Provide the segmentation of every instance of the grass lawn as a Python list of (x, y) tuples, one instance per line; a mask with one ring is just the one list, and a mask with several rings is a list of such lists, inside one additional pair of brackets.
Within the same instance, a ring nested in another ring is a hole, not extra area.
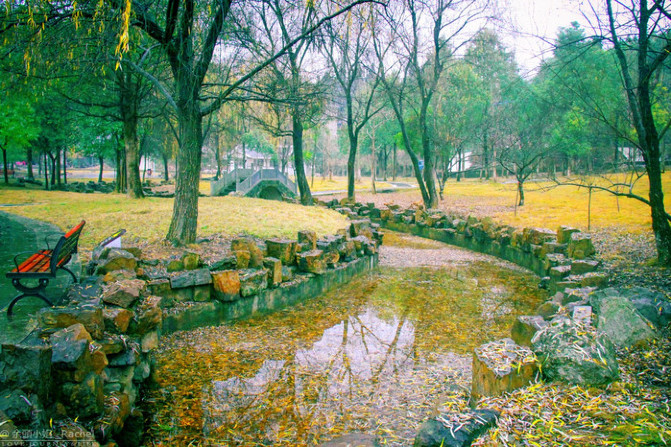
[[(570, 225), (584, 230), (588, 230), (588, 215), (589, 191), (585, 188), (578, 188), (574, 186), (556, 186), (550, 183), (526, 182), (525, 187), (525, 206), (516, 208), (516, 184), (511, 182), (489, 182), (476, 179), (466, 179), (459, 182), (450, 179), (446, 186), (443, 201), (438, 205), (441, 209), (482, 216), (489, 215), (501, 222), (518, 227), (543, 227), (555, 230), (560, 225)], [(650, 208), (643, 203), (629, 198), (618, 198), (605, 192), (596, 191), (592, 193), (590, 230), (609, 229), (616, 228), (635, 233), (651, 232)], [(414, 202), (421, 202), (421, 196), (418, 189), (390, 194), (379, 194), (361, 193), (356, 195), (359, 202), (375, 202), (380, 205), (385, 203), (392, 202), (408, 205)], [(667, 213), (671, 208), (671, 171), (663, 174), (663, 181)], [(647, 198), (647, 179), (641, 179), (633, 192)]]
[[(312, 192), (321, 192), (326, 191), (347, 190), (347, 181), (346, 177), (332, 177), (332, 179), (315, 176), (314, 182), (311, 182), (309, 177), (308, 180)], [(355, 191), (360, 191), (373, 189), (370, 177), (365, 177), (355, 183)], [(391, 185), (387, 182), (376, 179), (376, 189), (385, 188), (389, 188)]]
[[(172, 212), (173, 199), (147, 198), (140, 200), (131, 200), (120, 194), (89, 194), (33, 189), (0, 187), (0, 205), (14, 205), (0, 208), (4, 211), (28, 217), (51, 222), (66, 230), (83, 218), (88, 222), (81, 238), (81, 244), (84, 249), (91, 249), (104, 238), (120, 228), (126, 228), (131, 235), (153, 242), (161, 240), (167, 232)], [(199, 203), (198, 235), (203, 236), (219, 233), (230, 235), (244, 233), (266, 238), (280, 236), (295, 238), (298, 230), (311, 229), (321, 235), (332, 234), (347, 224), (345, 218), (335, 211), (259, 199), (226, 197), (201, 197)]]
[[(159, 241), (167, 232), (173, 205), (172, 199), (149, 198), (141, 200), (130, 200), (120, 194), (83, 194), (25, 188), (0, 187), (0, 204), (19, 205), (3, 208), (8, 212), (52, 222), (65, 230), (81, 219), (87, 220), (87, 228), (82, 238), (82, 246), (89, 249), (120, 227), (126, 228), (131, 234), (150, 241)], [(499, 221), (519, 227), (533, 226), (555, 229), (560, 225), (571, 225), (587, 231), (589, 194), (585, 188), (529, 182), (526, 186), (526, 205), (515, 208), (516, 186), (513, 182), (487, 182), (476, 179), (465, 179), (460, 182), (450, 181), (446, 186), (444, 199), (440, 204), (440, 208), (465, 214), (490, 215)], [(313, 229), (320, 234), (330, 234), (345, 226), (345, 219), (333, 211), (257, 199), (225, 197), (201, 197), (200, 202), (198, 230), (201, 237), (217, 233), (232, 234), (246, 233), (262, 237), (281, 236), (294, 236), (300, 229)], [(603, 192), (594, 192), (592, 196), (591, 215), (591, 230), (613, 229), (634, 234), (650, 234), (650, 208), (635, 200), (615, 197)], [(418, 189), (387, 194), (373, 194), (362, 190), (370, 187), (370, 178), (363, 178), (357, 185), (357, 201), (381, 204), (392, 202), (406, 205), (422, 201)], [(314, 191), (346, 189), (346, 178), (334, 177), (332, 181), (316, 176)], [(671, 171), (663, 176), (667, 208), (671, 210)], [(646, 197), (647, 185), (644, 178), (633, 192)], [(203, 193), (209, 193), (209, 181), (200, 181), (200, 188)], [(379, 182), (380, 187), (389, 186), (384, 182)]]

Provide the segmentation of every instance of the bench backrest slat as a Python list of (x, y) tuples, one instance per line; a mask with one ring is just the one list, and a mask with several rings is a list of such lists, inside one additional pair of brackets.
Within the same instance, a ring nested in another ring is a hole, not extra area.
[(61, 237), (53, 251), (51, 263), (51, 269), (54, 274), (56, 269), (66, 264), (70, 259), (73, 254), (77, 252), (78, 244), (78, 240), (85, 223), (83, 219), (79, 224), (71, 229), (65, 236)]

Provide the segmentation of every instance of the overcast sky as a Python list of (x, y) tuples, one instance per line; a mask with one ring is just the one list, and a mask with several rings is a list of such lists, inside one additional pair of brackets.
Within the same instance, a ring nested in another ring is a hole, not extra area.
[(502, 37), (506, 44), (515, 54), (523, 74), (538, 67), (542, 58), (550, 57), (552, 49), (551, 44), (554, 40), (560, 27), (568, 27), (573, 21), (577, 21), (585, 28), (586, 22), (579, 9), (579, 1), (575, 0), (502, 0), (501, 6), (507, 17), (503, 17), (504, 21), (511, 23), (504, 26), (506, 36)]

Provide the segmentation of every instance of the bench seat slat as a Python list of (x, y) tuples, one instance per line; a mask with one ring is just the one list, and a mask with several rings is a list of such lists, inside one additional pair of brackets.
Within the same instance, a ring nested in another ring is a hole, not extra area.
[[(50, 260), (51, 250), (41, 250), (30, 257), (19, 265), (17, 270), (16, 268), (11, 271), (14, 273), (21, 272), (19, 273), (31, 272), (44, 271), (49, 268)], [(44, 269), (45, 264), (47, 268)]]
[(32, 255), (18, 266), (18, 268), (13, 269), (12, 272), (22, 272), (29, 271), (35, 263), (36, 264), (44, 255), (40, 252), (39, 252)]

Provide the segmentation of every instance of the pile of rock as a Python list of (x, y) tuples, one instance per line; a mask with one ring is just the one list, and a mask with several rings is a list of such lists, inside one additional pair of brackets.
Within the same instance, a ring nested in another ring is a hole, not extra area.
[[(287, 296), (294, 293), (305, 299), (312, 290), (308, 285), (334, 273), (331, 285), (350, 277), (338, 273), (353, 266), (375, 266), (377, 248), (383, 237), (376, 225), (360, 219), (338, 234), (318, 239), (313, 231), (300, 231), (297, 240), (271, 239), (263, 241), (248, 237), (240, 237), (233, 240), (227, 255), (205, 261), (196, 253), (187, 250), (166, 259), (146, 259), (139, 248), (113, 248), (96, 252), (88, 268), (90, 276), (69, 290), (67, 306), (42, 309), (37, 316), (37, 329), (22, 343), (1, 346), (0, 355), (0, 391), (9, 398), (0, 399), (0, 416), (3, 422), (11, 419), (16, 427), (47, 427), (50, 420), (76, 419), (90, 429), (99, 443), (106, 443), (113, 439), (121, 445), (138, 445), (142, 430), (142, 416), (136, 408), (139, 393), (151, 373), (151, 351), (158, 347), (161, 334), (179, 328), (218, 324), (223, 320), (245, 317), (262, 310), (270, 310), (292, 302)], [(264, 303), (263, 294), (271, 292), (271, 296)], [(60, 440), (66, 439), (64, 434), (58, 434)], [(88, 431), (79, 425), (82, 434)]]
[(552, 291), (563, 290), (567, 288), (602, 287), (607, 286), (608, 278), (606, 273), (600, 270), (601, 264), (593, 257), (596, 253), (590, 235), (581, 232), (577, 229), (565, 226), (559, 227), (557, 231), (539, 228), (528, 228), (520, 229), (507, 225), (500, 225), (491, 218), (487, 217), (480, 219), (474, 216), (464, 216), (433, 209), (425, 210), (422, 205), (415, 205), (405, 210), (391, 204), (379, 209), (373, 204), (350, 203), (346, 199), (342, 201), (332, 200), (325, 205), (352, 218), (366, 216), (378, 222), (385, 228), (412, 234), (440, 241), (498, 257), (515, 263), (533, 271), (543, 278), (542, 284)]
[(110, 193), (114, 192), (115, 188), (115, 184), (112, 182), (107, 182), (103, 181), (101, 182), (89, 181), (87, 182), (72, 182), (65, 184), (61, 184), (58, 188), (59, 190), (82, 193), (90, 194), (95, 193)]
[[(620, 378), (616, 350), (644, 344), (659, 336), (659, 330), (671, 324), (671, 301), (660, 293), (638, 287), (622, 290), (607, 288), (608, 276), (600, 268), (590, 236), (570, 227), (560, 226), (557, 231), (535, 228), (518, 229), (510, 226), (497, 224), (490, 218), (465, 217), (436, 210), (426, 210), (419, 204), (404, 210), (392, 204), (378, 210), (373, 204), (366, 204), (331, 201), (326, 205), (352, 218), (368, 216), (379, 221), (383, 227), (440, 241), (496, 256), (511, 261), (535, 271), (542, 278), (540, 286), (547, 288), (555, 295), (536, 309), (536, 315), (518, 317), (512, 329), (512, 338), (492, 342), (478, 347), (474, 353), (471, 398), (494, 396), (520, 388), (540, 379), (589, 386), (604, 386)], [(415, 441), (415, 446), (468, 445), (488, 428), (496, 424), (497, 413), (487, 410), (474, 410), (487, 413), (485, 418), (470, 414), (441, 415), (425, 422)]]

